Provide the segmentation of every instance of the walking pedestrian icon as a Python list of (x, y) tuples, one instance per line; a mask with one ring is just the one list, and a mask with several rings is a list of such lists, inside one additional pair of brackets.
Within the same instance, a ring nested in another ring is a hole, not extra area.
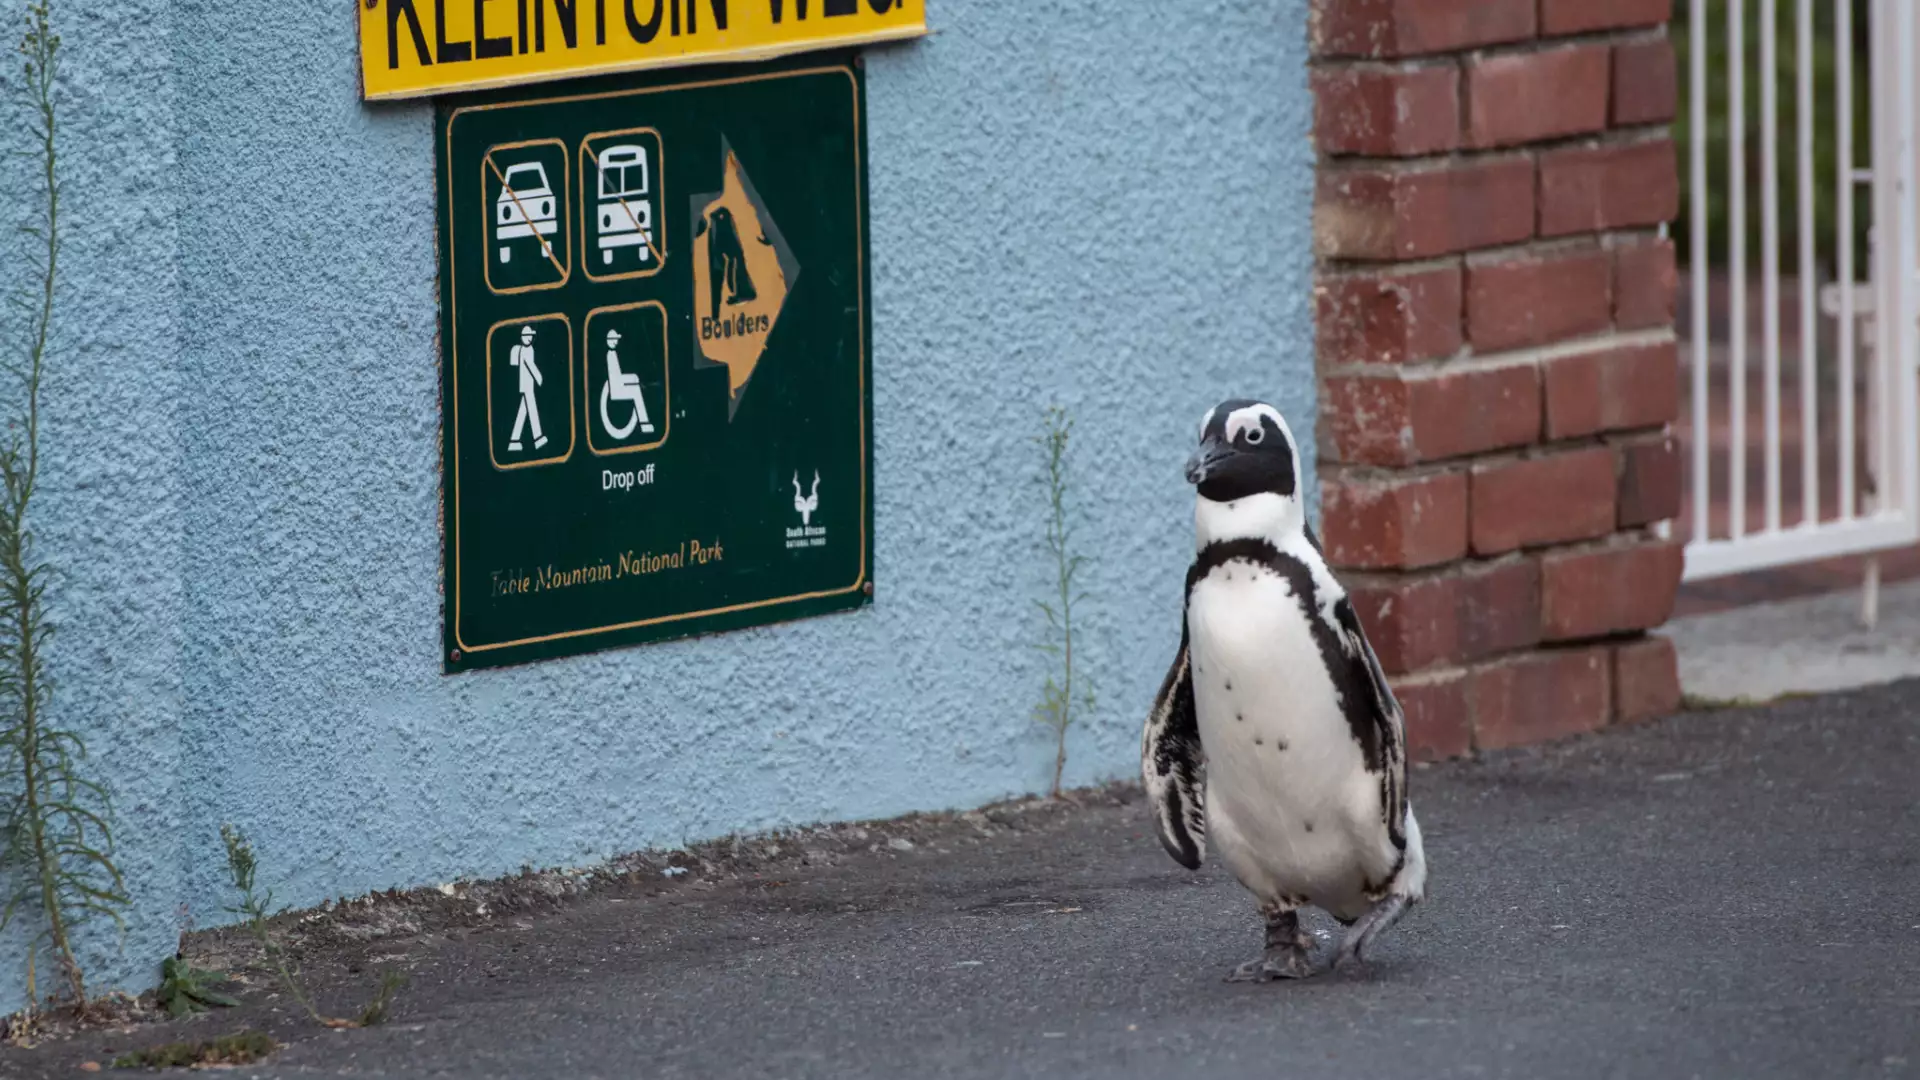
[(518, 370), (520, 401), (508, 447), (509, 451), (518, 452), (523, 448), (521, 438), (522, 429), (530, 420), (535, 450), (545, 447), (548, 440), (542, 433), (536, 391), (543, 381), (537, 363), (533, 342), (536, 331), (529, 325), (521, 328), (521, 344), (514, 347), (510, 354), (510, 365)]
[(487, 374), (489, 434), (493, 462), (497, 468), (508, 469), (560, 461), (571, 455), (573, 441), (571, 348), (571, 327), (564, 316), (550, 315), (496, 324), (489, 333)]
[(648, 302), (597, 309), (588, 314), (584, 335), (586, 342), (583, 385), (586, 391), (589, 449), (601, 455), (651, 449), (665, 442), (670, 424), (665, 310), (659, 302)]

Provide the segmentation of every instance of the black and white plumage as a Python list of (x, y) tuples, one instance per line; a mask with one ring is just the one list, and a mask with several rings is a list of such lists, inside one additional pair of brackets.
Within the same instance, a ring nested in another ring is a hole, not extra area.
[(1196, 488), (1196, 557), (1188, 573), (1181, 646), (1148, 718), (1142, 742), (1142, 770), (1162, 844), (1181, 865), (1198, 868), (1210, 834), (1227, 868), (1255, 895), (1268, 925), (1263, 956), (1236, 969), (1230, 979), (1257, 980), (1311, 975), (1310, 939), (1299, 929), (1297, 910), (1311, 903), (1349, 926), (1335, 963), (1356, 959), (1409, 908), (1423, 899), (1427, 870), (1418, 826), (1407, 801), (1404, 719), (1344, 590), (1330, 571), (1305, 519), (1296, 443), (1281, 413), (1265, 403), (1233, 399), (1208, 412), (1186, 474)]

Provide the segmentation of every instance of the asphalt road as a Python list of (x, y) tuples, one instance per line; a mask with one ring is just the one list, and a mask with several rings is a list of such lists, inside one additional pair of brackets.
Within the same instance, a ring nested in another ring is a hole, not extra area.
[[(1389, 936), (1366, 969), (1299, 983), (1225, 984), (1225, 971), (1258, 951), (1260, 929), (1248, 896), (1215, 864), (1188, 874), (1159, 851), (1139, 804), (1107, 801), (985, 839), (932, 834), (913, 847), (659, 894), (600, 892), (530, 918), (382, 943), (384, 955), (404, 957), (413, 979), (387, 1027), (334, 1034), (275, 1020), (294, 1041), (276, 1057), (234, 1075), (428, 1077), (1287, 1077), (1638, 1077), (1920, 1076), (1920, 723), (1911, 707), (1920, 683), (1692, 716), (1552, 747), (1420, 770), (1412, 784), (1434, 871), (1429, 901)], [(160, 1040), (158, 1028), (0, 1054), (0, 1075), (70, 1075), (82, 1057)], [(237, 1025), (225, 1016), (193, 1027), (206, 1036)]]

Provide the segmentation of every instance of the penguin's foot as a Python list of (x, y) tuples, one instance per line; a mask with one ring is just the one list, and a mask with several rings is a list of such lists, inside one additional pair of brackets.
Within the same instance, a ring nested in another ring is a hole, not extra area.
[(1310, 954), (1303, 948), (1289, 948), (1280, 950), (1269, 950), (1261, 957), (1242, 964), (1231, 970), (1226, 977), (1226, 982), (1265, 982), (1283, 979), (1298, 979), (1310, 977), (1315, 973)]
[(1227, 982), (1265, 982), (1274, 980), (1307, 978), (1315, 974), (1311, 953), (1312, 939), (1301, 930), (1296, 910), (1290, 908), (1284, 911), (1269, 909), (1264, 912), (1266, 920), (1266, 941), (1263, 956), (1237, 966), (1226, 977)]
[(1409, 905), (1407, 896), (1390, 894), (1372, 907), (1349, 927), (1333, 964), (1336, 969), (1344, 968), (1364, 960), (1364, 952), (1372, 946), (1373, 942), (1403, 916)]

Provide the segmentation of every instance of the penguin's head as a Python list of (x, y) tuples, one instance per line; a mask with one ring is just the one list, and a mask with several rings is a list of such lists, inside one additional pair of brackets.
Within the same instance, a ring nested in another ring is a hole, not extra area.
[(1272, 404), (1246, 399), (1230, 399), (1212, 408), (1201, 422), (1198, 444), (1186, 464), (1186, 476), (1197, 492), (1201, 543), (1240, 536), (1273, 536), (1303, 526), (1304, 514), (1299, 497), (1301, 480), (1296, 442), (1283, 416)]
[(1228, 502), (1263, 493), (1289, 498), (1296, 497), (1299, 483), (1296, 447), (1290, 429), (1279, 411), (1267, 403), (1237, 398), (1220, 403), (1207, 413), (1201, 424), (1199, 443), (1186, 465), (1186, 477), (1204, 500)]

